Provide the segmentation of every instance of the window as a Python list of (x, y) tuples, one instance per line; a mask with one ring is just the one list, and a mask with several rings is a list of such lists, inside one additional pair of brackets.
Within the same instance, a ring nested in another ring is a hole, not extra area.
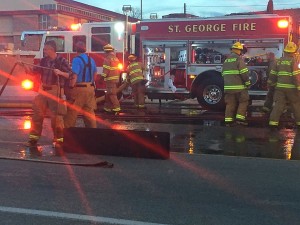
[(76, 47), (75, 46), (78, 41), (82, 41), (82, 42), (86, 43), (86, 36), (82, 35), (78, 36), (73, 36), (73, 44), (72, 51), (75, 52), (76, 52)]
[(92, 35), (93, 33), (91, 43), (92, 43), (91, 50), (94, 51), (103, 51), (103, 47), (107, 44), (111, 42), (110, 37), (111, 28), (109, 27), (92, 27), (91, 31)]
[(57, 52), (65, 52), (65, 37), (63, 36), (47, 36), (46, 38), (46, 42), (52, 40), (54, 40), (56, 44)]
[(100, 35), (92, 35), (92, 47), (91, 45), (92, 51), (103, 51), (103, 48), (105, 45), (110, 43), (110, 35), (108, 34), (104, 34)]
[(92, 27), (91, 32), (93, 34), (106, 33), (110, 33), (111, 31), (111, 27)]
[(40, 9), (43, 10), (56, 10), (56, 4), (43, 4), (45, 5), (40, 5)]
[(48, 15), (40, 15), (39, 20), (39, 26), (41, 30), (47, 30), (50, 26), (50, 16)]

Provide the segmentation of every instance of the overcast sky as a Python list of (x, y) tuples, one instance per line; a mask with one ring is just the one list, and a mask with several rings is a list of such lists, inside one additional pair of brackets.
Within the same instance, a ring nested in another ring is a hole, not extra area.
[[(254, 11), (265, 10), (268, 2), (268, 0), (209, 0), (211, 1), (203, 0), (108, 0), (104, 1), (96, 0), (75, 0), (80, 2), (115, 12), (122, 13), (122, 5), (130, 5), (135, 8), (140, 8), (142, 2), (142, 7), (143, 19), (149, 19), (150, 13), (157, 13), (158, 17), (172, 13), (182, 13), (184, 8), (184, 3), (186, 3), (187, 14), (188, 13), (203, 17), (206, 17), (222, 15), (230, 13), (243, 12), (249, 12)], [(275, 9), (300, 8), (300, 0), (273, 0), (274, 8)]]

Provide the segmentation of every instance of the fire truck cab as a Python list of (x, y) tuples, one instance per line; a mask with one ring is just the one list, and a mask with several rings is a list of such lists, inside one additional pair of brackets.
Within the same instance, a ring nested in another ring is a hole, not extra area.
[[(73, 58), (77, 55), (75, 46), (78, 41), (86, 42), (86, 53), (95, 60), (97, 67), (97, 73), (101, 74), (103, 69), (102, 64), (103, 66), (104, 55), (103, 46), (110, 44), (114, 46), (116, 55), (124, 65), (124, 32), (125, 26), (124, 22), (93, 22), (95, 23), (75, 24), (78, 26), (72, 25), (72, 30), (62, 30), (40, 31), (24, 31), (21, 36), (21, 42), (32, 48), (34, 43), (40, 47), (34, 58), (34, 64), (38, 64), (43, 57), (43, 49), (46, 42), (51, 40), (55, 41), (57, 48), (57, 53), (63, 56), (71, 63)], [(96, 82), (97, 95), (103, 95), (105, 88), (103, 80), (99, 75), (99, 79)]]

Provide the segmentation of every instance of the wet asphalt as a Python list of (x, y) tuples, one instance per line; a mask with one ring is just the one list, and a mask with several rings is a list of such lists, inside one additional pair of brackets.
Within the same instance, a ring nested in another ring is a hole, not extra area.
[[(180, 124), (145, 122), (121, 121), (99, 117), (98, 129), (105, 129), (170, 132), (170, 158), (166, 160), (70, 153), (58, 154), (51, 146), (52, 134), (49, 119), (45, 119), (43, 133), (38, 151), (23, 146), (28, 137), (28, 130), (24, 129), (24, 121), (29, 118), (25, 116), (0, 116), (0, 180), (0, 219), (5, 224), (120, 224), (157, 225), (161, 224), (186, 225), (255, 225), (298, 225), (300, 220), (300, 185), (299, 172), (300, 146), (299, 131), (287, 127), (277, 131), (271, 131), (264, 127), (225, 127), (215, 122), (207, 122), (203, 124)], [(77, 126), (84, 126), (80, 117), (77, 121)], [(103, 162), (109, 163), (110, 167), (104, 166)]]
[[(68, 153), (64, 155), (58, 155), (51, 145), (51, 131), (48, 119), (45, 120), (43, 135), (38, 153), (22, 146), (28, 135), (28, 130), (23, 129), (24, 118), (7, 116), (1, 118), (0, 149), (1, 158), (0, 219), (10, 224), (140, 224), (207, 225), (258, 224), (293, 225), (299, 224), (300, 192), (299, 165), (299, 147), (298, 132), (288, 129), (272, 132), (264, 128), (231, 128), (219, 126), (213, 126), (152, 123), (140, 123), (104, 120), (98, 124), (99, 129), (105, 128), (109, 125), (112, 129), (170, 132), (170, 158), (166, 160)], [(92, 166), (106, 161), (113, 167)], [(78, 220), (78, 215), (84, 215), (86, 220)], [(82, 120), (78, 119), (77, 126), (82, 126)]]

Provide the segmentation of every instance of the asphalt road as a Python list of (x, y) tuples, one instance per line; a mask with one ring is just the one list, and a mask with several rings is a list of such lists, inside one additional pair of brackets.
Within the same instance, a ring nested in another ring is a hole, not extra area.
[[(160, 160), (92, 155), (65, 154), (66, 157), (57, 156), (50, 145), (52, 135), (49, 121), (45, 121), (41, 143), (44, 150), (41, 155), (37, 155), (22, 147), (22, 143), (27, 140), (28, 132), (23, 129), (23, 121), (27, 117), (15, 117), (5, 116), (0, 118), (0, 224), (9, 225), (29, 224), (56, 225), (81, 225), (94, 224), (109, 225), (113, 224), (124, 225), (271, 225), (299, 225), (300, 217), (300, 181), (299, 176), (300, 142), (298, 133), (290, 128), (273, 133), (264, 128), (229, 128), (211, 125), (201, 126), (197, 124), (166, 124), (121, 122), (104, 120), (98, 127), (106, 127), (107, 122), (112, 129), (123, 129), (169, 131), (171, 135), (170, 140), (171, 154), (169, 160)], [(74, 166), (69, 163), (84, 163), (88, 165), (105, 161), (113, 164), (113, 168), (86, 166)]]
[[(163, 224), (178, 225), (298, 225), (300, 220), (300, 181), (299, 177), (300, 165), (298, 160), (285, 160), (299, 155), (299, 141), (294, 131), (274, 134), (276, 138), (268, 142), (260, 141), (271, 136), (268, 131), (260, 128), (234, 129), (216, 126), (157, 124), (141, 124), (110, 122), (113, 129), (152, 129), (175, 132), (171, 137), (171, 157), (167, 160), (160, 160), (93, 155), (84, 155), (68, 154), (64, 157), (55, 155), (49, 146), (51, 139), (49, 121), (45, 121), (44, 131), (41, 143), (46, 151), (39, 155), (33, 155), (20, 145), (28, 138), (28, 131), (21, 129), (21, 120), (13, 117), (5, 117), (0, 120), (0, 180), (0, 220), (3, 225), (62, 224), (89, 224), (148, 225), (159, 225)], [(276, 146), (283, 142), (288, 144), (280, 153), (285, 153), (283, 158), (271, 159), (260, 156), (255, 157), (247, 152), (252, 151), (278, 155)], [(104, 161), (113, 163), (113, 168), (70, 166), (70, 162), (91, 164)], [(202, 150), (212, 150), (205, 155)], [(187, 150), (179, 153), (179, 147)], [(64, 164), (53, 164), (58, 161)]]
[(115, 157), (99, 157), (115, 164), (113, 168), (96, 168), (69, 166), (7, 160), (1, 160), (0, 171), (1, 182), (0, 191), (0, 214), (1, 224), (122, 224), (156, 225), (161, 224), (186, 225), (286, 225), (295, 225), (300, 223), (300, 195), (299, 191), (300, 185), (299, 173), (300, 165), (298, 161), (290, 161), (207, 155), (192, 155), (176, 153), (172, 153), (170, 160), (157, 160)]

